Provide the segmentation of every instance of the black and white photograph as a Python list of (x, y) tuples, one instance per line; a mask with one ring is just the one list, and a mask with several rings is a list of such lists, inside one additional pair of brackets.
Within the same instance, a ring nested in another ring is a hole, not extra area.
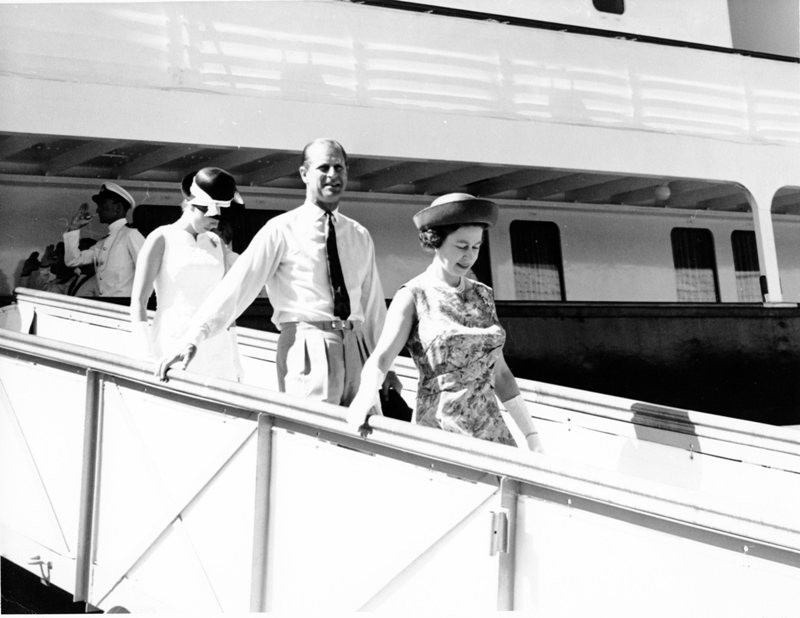
[(0, 613), (49, 615), (123, 613), (159, 616), (482, 616), (786, 618), (797, 614), (800, 553), (800, 0), (109, 0), (0, 2)]

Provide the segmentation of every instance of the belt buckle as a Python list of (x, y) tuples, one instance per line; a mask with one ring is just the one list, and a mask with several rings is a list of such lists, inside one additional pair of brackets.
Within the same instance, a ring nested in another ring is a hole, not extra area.
[(335, 330), (347, 330), (347, 321), (345, 320), (338, 319), (330, 321), (330, 327)]

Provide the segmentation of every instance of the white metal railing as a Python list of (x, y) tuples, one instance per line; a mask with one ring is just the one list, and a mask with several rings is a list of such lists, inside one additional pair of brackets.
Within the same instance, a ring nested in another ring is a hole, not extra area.
[[(681, 409), (625, 398), (524, 379), (518, 379), (522, 391), (536, 418), (551, 423), (629, 437), (683, 449), (694, 454), (733, 459), (800, 473), (800, 433), (784, 428), (696, 411)], [(16, 294), (21, 312), (30, 318), (36, 314), (39, 328), (47, 336), (66, 339), (70, 323), (101, 326), (116, 331), (121, 343), (113, 346), (110, 333), (93, 339), (102, 342), (103, 348), (123, 353), (127, 349), (128, 311), (126, 307), (85, 299), (19, 288)], [(238, 327), (237, 334), (243, 359), (250, 369), (250, 383), (276, 388), (275, 372), (273, 366), (277, 344), (276, 334)], [(417, 371), (410, 359), (398, 358), (394, 366), (404, 386), (404, 398), (413, 406), (416, 391)], [(83, 331), (72, 341), (90, 344)], [(46, 326), (46, 319), (54, 319), (53, 324)]]
[[(766, 503), (748, 504), (735, 501), (736, 495), (756, 489), (741, 472), (746, 465), (730, 463), (732, 476), (738, 483), (733, 496), (705, 495), (643, 477), (638, 478), (596, 468), (552, 454), (544, 456), (379, 417), (372, 420), (373, 432), (366, 441), (354, 436), (344, 424), (340, 407), (302, 400), (271, 391), (176, 371), (167, 385), (154, 380), (146, 363), (104, 352), (29, 335), (1, 331), (0, 336), (0, 359), (14, 359), (32, 376), (43, 367), (57, 367), (74, 374), (76, 369), (86, 372), (84, 446), (74, 593), (77, 599), (103, 604), (107, 599), (93, 598), (88, 587), (96, 545), (106, 542), (107, 521), (96, 527), (97, 501), (102, 495), (96, 479), (113, 474), (114, 452), (100, 456), (103, 410), (110, 404), (104, 401), (102, 383), (122, 385), (131, 393), (141, 393), (160, 405), (210, 405), (215, 418), (235, 417), (256, 423), (255, 504), (253, 534), (251, 540), (251, 611), (273, 608), (269, 603), (269, 547), (279, 534), (271, 510), (282, 503), (274, 502), (274, 466), (288, 474), (280, 455), (288, 452), (289, 431), (346, 447), (348, 456), (368, 459), (358, 465), (376, 466), (382, 459), (401, 462), (414, 468), (446, 472), (448, 476), (499, 493), (498, 521), (507, 523), (508, 538), (501, 543), (497, 573), (498, 608), (517, 607), (515, 586), (523, 585), (538, 572), (537, 560), (514, 559), (516, 530), (525, 530), (525, 517), (514, 514), (519, 503), (527, 514), (541, 508), (563, 510), (563, 526), (583, 512), (625, 525), (657, 531), (659, 537), (690, 542), (692, 560), (701, 560), (716, 547), (737, 564), (743, 554), (758, 558), (770, 574), (777, 568), (788, 569), (790, 579), (799, 576), (800, 529), (796, 525), (800, 511), (796, 498), (800, 476), (758, 466), (762, 481), (773, 480), (776, 497), (789, 503), (781, 513)], [(325, 451), (333, 466), (342, 451)], [(278, 451), (273, 451), (273, 439), (280, 434)], [(353, 514), (369, 520), (370, 512)], [(699, 563), (686, 569), (708, 568)], [(45, 412), (27, 409), (31, 416)], [(425, 503), (415, 506), (425, 513)], [(139, 413), (131, 402), (132, 414)], [(327, 547), (316, 548), (324, 555)], [(347, 503), (336, 508), (348, 510)]]

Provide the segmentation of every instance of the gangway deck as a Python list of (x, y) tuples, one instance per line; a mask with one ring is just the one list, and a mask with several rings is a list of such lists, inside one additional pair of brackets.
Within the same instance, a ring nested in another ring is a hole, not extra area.
[[(25, 566), (35, 554), (51, 566), (46, 577), (81, 600), (106, 611), (118, 605), (132, 611), (327, 611), (380, 610), (473, 614), (499, 609), (524, 609), (548, 617), (589, 613), (624, 615), (783, 615), (793, 606), (800, 577), (800, 442), (795, 431), (528, 382), (523, 387), (543, 434), (547, 454), (539, 455), (385, 418), (376, 418), (367, 440), (351, 434), (339, 407), (300, 400), (251, 383), (237, 384), (177, 371), (166, 385), (153, 378), (151, 364), (119, 354), (127, 328), (124, 308), (18, 290), (18, 310), (23, 333), (0, 329), (0, 494), (3, 556), (39, 575), (39, 565)], [(274, 335), (242, 331), (240, 339), (248, 374), (273, 379)], [(398, 367), (412, 397), (413, 370), (403, 359)], [(100, 349), (76, 343), (99, 342)]]

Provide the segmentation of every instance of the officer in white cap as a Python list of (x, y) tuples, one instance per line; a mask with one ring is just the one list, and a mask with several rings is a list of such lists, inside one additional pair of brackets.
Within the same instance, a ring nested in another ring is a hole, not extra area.
[(102, 299), (130, 298), (137, 256), (144, 242), (144, 238), (138, 230), (128, 227), (126, 215), (129, 209), (135, 206), (135, 201), (128, 191), (114, 183), (108, 182), (101, 185), (99, 192), (91, 197), (97, 206), (96, 212), (100, 223), (108, 225), (108, 235), (90, 248), (81, 252), (79, 248), (80, 230), (92, 220), (88, 204), (84, 202), (69, 222), (67, 230), (63, 235), (65, 250), (65, 265), (73, 267), (94, 263), (99, 294)]

